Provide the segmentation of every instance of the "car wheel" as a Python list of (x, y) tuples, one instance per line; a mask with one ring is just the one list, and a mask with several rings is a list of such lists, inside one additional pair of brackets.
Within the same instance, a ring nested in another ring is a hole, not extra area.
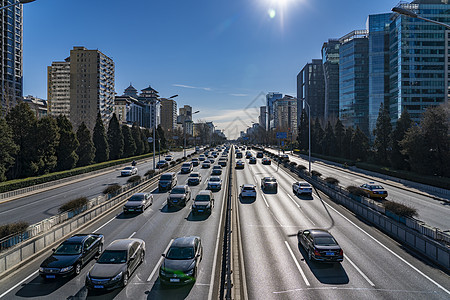
[(127, 286), (129, 277), (127, 271), (123, 276), (122, 283), (123, 287)]
[(75, 266), (75, 270), (74, 272), (75, 276), (79, 275), (81, 272), (81, 267), (82, 269), (81, 263), (77, 263)]

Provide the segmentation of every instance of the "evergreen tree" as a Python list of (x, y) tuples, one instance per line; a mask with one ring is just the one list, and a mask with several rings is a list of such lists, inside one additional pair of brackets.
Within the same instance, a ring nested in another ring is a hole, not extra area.
[(162, 125), (158, 125), (156, 133), (157, 140), (158, 138), (160, 142), (160, 150), (167, 149), (167, 141), (163, 130), (161, 126)]
[(305, 110), (303, 108), (300, 119), (300, 124), (298, 130), (298, 134), (297, 139), (300, 151), (301, 150), (308, 150), (309, 148), (309, 130), (308, 117)]
[(140, 129), (136, 122), (134, 123), (131, 129), (132, 135), (134, 140), (136, 144), (136, 150), (135, 155), (140, 155), (144, 153), (145, 147), (140, 133)]
[(141, 138), (141, 139), (143, 142), (144, 148), (144, 152), (145, 154), (150, 152), (150, 145), (147, 139), (146, 133), (145, 130), (140, 130)]
[(345, 134), (345, 129), (340, 119), (338, 119), (335, 125), (334, 129), (336, 140), (336, 155), (339, 157), (343, 157), (344, 140)]
[(383, 102), (380, 107), (379, 113), (376, 124), (376, 127), (373, 132), (375, 136), (374, 144), (375, 150), (375, 156), (377, 161), (384, 165), (388, 165), (390, 153), (392, 147), (392, 143), (391, 136), (392, 130), (391, 121), (388, 109), (384, 107)]
[(108, 143), (110, 151), (109, 153), (109, 157), (111, 160), (115, 160), (121, 158), (123, 154), (124, 146), (124, 140), (123, 133), (115, 113), (114, 112), (113, 116), (110, 121), (108, 128), (107, 137), (108, 135)]
[(352, 159), (353, 155), (352, 152), (352, 140), (354, 132), (353, 128), (352, 127), (348, 127), (345, 131), (345, 132), (343, 139), (342, 150), (342, 155), (343, 157), (348, 159)]
[(412, 171), (422, 174), (429, 174), (429, 159), (428, 152), (429, 148), (425, 140), (425, 137), (421, 129), (418, 125), (414, 125), (408, 129), (403, 140), (399, 142), (399, 144), (403, 150), (400, 150), (402, 154), (408, 157), (408, 162), (410, 166)]
[(57, 162), (56, 149), (59, 143), (60, 134), (59, 133), (59, 129), (56, 120), (51, 116), (46, 116), (38, 120), (37, 125), (36, 138), (36, 142), (37, 150), (39, 158), (37, 162), (38, 164), (38, 170), (39, 174), (46, 174), (56, 168)]
[(135, 155), (136, 151), (136, 144), (132, 135), (130, 127), (126, 125), (122, 125), (122, 131), (124, 139), (124, 146), (123, 157), (130, 157)]
[(14, 157), (17, 153), (19, 151), (19, 147), (14, 143), (13, 137), (13, 133), (11, 129), (8, 125), (5, 119), (0, 118), (0, 181), (6, 181), (6, 177), (5, 174), (14, 163)]
[(325, 131), (324, 136), (322, 143), (322, 147), (325, 155), (331, 155), (335, 156), (336, 154), (336, 137), (332, 126), (330, 121), (328, 121), (327, 124)]
[(107, 161), (109, 158), (109, 147), (107, 139), (105, 132), (104, 124), (103, 124), (100, 113), (99, 114), (98, 112), (96, 121), (93, 132), (93, 141), (95, 149), (95, 157), (94, 159), (96, 163)]
[(79, 158), (76, 151), (80, 144), (79, 143), (71, 123), (65, 115), (59, 115), (56, 120), (59, 130), (60, 137), (58, 146), (56, 147), (57, 165), (56, 170), (60, 171), (65, 170), (69, 170), (75, 167), (77, 162)]
[(369, 140), (367, 136), (361, 130), (358, 125), (352, 137), (351, 143), (352, 153), (352, 159), (356, 160), (365, 161), (367, 157), (369, 146)]
[(407, 130), (411, 127), (412, 121), (409, 114), (406, 109), (402, 111), (401, 117), (397, 121), (396, 126), (392, 133), (392, 150), (390, 160), (394, 168), (407, 170), (409, 168), (408, 159), (407, 155), (402, 154), (403, 148), (400, 143), (405, 137)]
[(322, 127), (318, 118), (317, 116), (314, 122), (311, 134), (312, 135), (311, 140), (311, 147), (312, 147), (311, 151), (315, 153), (322, 154), (323, 152), (322, 146), (322, 142), (324, 135), (324, 131)]
[(77, 139), (79, 142), (79, 146), (76, 151), (79, 158), (77, 166), (86, 166), (92, 164), (94, 160), (95, 154), (95, 148), (91, 137), (91, 133), (83, 121), (79, 127), (77, 131)]
[(38, 155), (36, 147), (36, 128), (37, 120), (35, 115), (30, 108), (28, 104), (21, 102), (10, 110), (6, 117), (6, 120), (13, 133), (13, 142), (19, 147), (19, 151), (14, 156), (15, 162), (13, 167), (8, 172), (10, 179), (33, 176), (37, 174), (38, 168), (37, 163), (38, 159)]

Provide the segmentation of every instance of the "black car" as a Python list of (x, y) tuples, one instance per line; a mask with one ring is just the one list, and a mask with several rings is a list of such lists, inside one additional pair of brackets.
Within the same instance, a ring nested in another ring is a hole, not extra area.
[(167, 205), (170, 209), (173, 206), (186, 206), (187, 200), (188, 202), (191, 198), (191, 191), (188, 185), (180, 185), (174, 187), (168, 196), (167, 201)]
[(259, 151), (258, 153), (257, 151), (256, 157), (259, 158), (263, 158), (264, 156), (263, 152)]
[(236, 158), (242, 158), (243, 156), (241, 152), (237, 152), (236, 154)]
[(217, 165), (213, 167), (212, 172), (211, 174), (214, 175), (221, 175), (222, 173), (222, 167), (219, 165)]
[(265, 158), (262, 159), (262, 164), (265, 165), (271, 165), (271, 160), (270, 159), (265, 157)]
[(134, 213), (139, 212), (143, 213), (145, 209), (152, 205), (153, 203), (153, 195), (149, 193), (134, 193), (129, 199), (125, 205), (124, 204), (123, 211), (125, 213)]
[(249, 162), (249, 164), (256, 164), (257, 163), (257, 159), (254, 157), (250, 157)]
[(276, 179), (273, 177), (265, 177), (261, 179), (261, 189), (265, 192), (271, 191), (276, 193), (277, 191), (277, 187), (278, 187)]
[(168, 250), (167, 253), (163, 254), (164, 259), (159, 270), (159, 276), (162, 284), (171, 284), (175, 285), (186, 284), (195, 282), (198, 272), (199, 264), (202, 258), (203, 251), (200, 237), (193, 236), (189, 237), (183, 237), (177, 238), (173, 241)]
[(78, 234), (71, 237), (58, 246), (49, 257), (42, 262), (39, 269), (39, 274), (45, 279), (52, 279), (80, 274), (81, 268), (95, 256), (101, 254), (103, 248), (104, 238), (103, 234), (95, 234)]
[(302, 246), (308, 254), (308, 258), (310, 261), (327, 262), (343, 262), (343, 251), (337, 242), (332, 235), (328, 231), (320, 229), (310, 229), (308, 230), (300, 230), (297, 235), (299, 244), (303, 245)]
[(175, 173), (173, 172), (169, 173), (166, 173), (162, 174), (159, 180), (158, 189), (160, 191), (167, 191), (172, 189), (177, 183), (177, 178)]

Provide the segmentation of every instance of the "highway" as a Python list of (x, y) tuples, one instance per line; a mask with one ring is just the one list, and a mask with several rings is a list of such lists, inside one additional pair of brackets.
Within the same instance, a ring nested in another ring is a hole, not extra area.
[[(391, 200), (397, 202), (406, 204), (417, 209), (418, 215), (416, 218), (426, 223), (431, 226), (436, 227), (444, 231), (446, 230), (450, 230), (450, 204), (446, 202), (433, 199), (431, 195), (427, 196), (422, 194), (415, 193), (409, 188), (399, 183), (395, 183), (395, 186), (384, 184), (382, 179), (362, 174), (358, 174), (354, 171), (350, 172), (344, 169), (326, 164), (320, 161), (316, 161), (311, 163), (311, 169), (319, 172), (322, 174), (322, 178), (329, 177), (333, 177), (339, 180), (342, 187), (346, 187), (350, 185), (359, 186), (370, 181), (379, 182), (388, 192), (387, 200)], [(289, 155), (290, 160), (303, 165), (308, 168), (308, 161), (301, 158), (295, 155), (285, 153)], [(279, 152), (272, 149), (265, 149), (277, 154)], [(366, 177), (372, 178), (371, 180)], [(401, 186), (401, 188), (396, 186)]]
[[(21, 221), (27, 221), (30, 225), (52, 216), (58, 214), (58, 208), (63, 204), (68, 201), (84, 196), (91, 199), (101, 195), (103, 190), (109, 185), (117, 184), (122, 185), (126, 183), (129, 177), (121, 177), (120, 172), (122, 168), (118, 168), (99, 174), (92, 176), (86, 175), (86, 179), (67, 184), (37, 193), (30, 194), (14, 200), (5, 202), (0, 205), (0, 225)], [(153, 169), (153, 161), (151, 157), (142, 162), (137, 165), (138, 171), (138, 175), (143, 176), (149, 169)], [(174, 159), (183, 157), (183, 152), (172, 152)], [(188, 149), (187, 154), (193, 153), (193, 149)], [(158, 156), (156, 156), (156, 163), (158, 160)], [(161, 160), (165, 157), (161, 155)]]
[[(82, 273), (73, 279), (51, 282), (46, 282), (37, 275), (37, 271), (41, 262), (49, 252), (35, 260), (24, 269), (10, 277), (0, 280), (0, 299), (27, 299), (31, 298), (60, 299), (167, 299), (208, 299), (208, 295), (213, 293), (213, 283), (217, 283), (219, 279), (214, 272), (218, 269), (214, 267), (216, 255), (220, 255), (218, 248), (218, 238), (219, 226), (224, 200), (224, 188), (220, 191), (215, 193), (215, 206), (211, 215), (193, 216), (190, 212), (192, 201), (188, 202), (187, 206), (179, 209), (174, 208), (168, 209), (166, 202), (168, 192), (158, 193), (156, 186), (148, 191), (152, 191), (154, 198), (154, 204), (142, 214), (136, 215), (123, 215), (121, 208), (106, 216), (82, 232), (97, 232), (105, 235), (105, 246), (117, 239), (132, 237), (143, 239), (146, 243), (146, 254), (144, 263), (134, 272), (127, 287), (103, 294), (89, 293), (84, 286), (85, 275), (94, 264), (93, 260), (82, 269)], [(195, 235), (201, 237), (203, 246), (203, 255), (196, 284), (175, 288), (162, 288), (158, 278), (159, 265), (162, 258), (161, 254), (165, 252), (172, 239), (182, 236), (192, 236)], [(205, 189), (212, 169), (198, 169), (201, 167), (195, 167), (194, 171), (199, 171), (202, 176), (201, 184), (191, 187), (193, 198), (200, 190)], [(178, 174), (178, 184), (187, 184), (187, 174)], [(226, 171), (221, 174), (225, 184)], [(30, 278), (21, 283), (26, 277)]]
[[(259, 158), (256, 165), (249, 165), (246, 159), (245, 170), (236, 170), (236, 185), (247, 184), (255, 184), (257, 188), (257, 199), (236, 199), (238, 209), (243, 255), (245, 278), (249, 299), (430, 299), (450, 299), (450, 279), (448, 275), (432, 267), (410, 255), (397, 243), (375, 229), (362, 222), (346, 210), (330, 201), (325, 195), (314, 192), (313, 197), (293, 195), (292, 184), (296, 179), (280, 168), (277, 172), (276, 165), (262, 165)], [(296, 235), (298, 231), (312, 228), (327, 229), (332, 233), (344, 250), (344, 261), (340, 264), (323, 264), (310, 262), (305, 251), (298, 244)], [(265, 176), (274, 176), (278, 182), (278, 194), (267, 194), (261, 191), (259, 179)]]

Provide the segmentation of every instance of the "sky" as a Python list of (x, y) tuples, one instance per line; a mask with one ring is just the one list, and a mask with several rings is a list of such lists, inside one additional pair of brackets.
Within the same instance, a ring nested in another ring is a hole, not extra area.
[(178, 107), (191, 104), (194, 111), (200, 110), (193, 120), (211, 121), (230, 138), (234, 138), (254, 122), (258, 122), (259, 106), (265, 105), (265, 93), (276, 92), (296, 96), (296, 76), (305, 64), (316, 58), (321, 58), (320, 51), (323, 43), (330, 38), (338, 38), (356, 29), (365, 29), (368, 15), (389, 12), (399, 1), (389, 0), (165, 0), (37, 0), (24, 6), (23, 60), (24, 64), (24, 95), (31, 95), (47, 99), (47, 67), (54, 61), (64, 61), (74, 46), (83, 46), (89, 49), (98, 49), (115, 61), (115, 88), (118, 95), (122, 95), (125, 88), (132, 84), (138, 91), (151, 85), (163, 98), (177, 94)]

